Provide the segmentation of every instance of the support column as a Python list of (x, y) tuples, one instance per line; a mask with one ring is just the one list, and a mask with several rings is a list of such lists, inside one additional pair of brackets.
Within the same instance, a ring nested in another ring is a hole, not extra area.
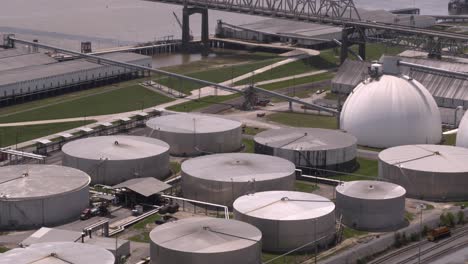
[(187, 50), (189, 46), (190, 42), (190, 17), (191, 13), (189, 8), (185, 6), (184, 6), (183, 10), (182, 29), (182, 48), (185, 50)]
[(366, 60), (366, 44), (365, 42), (363, 43), (359, 43), (359, 56), (364, 60)]
[(201, 35), (202, 41), (203, 46), (204, 44), (205, 49), (208, 49), (209, 45), (209, 30), (208, 9), (204, 9), (201, 11), (202, 19), (202, 28), (201, 32), (202, 36)]
[(347, 58), (348, 56), (348, 49), (350, 45), (349, 38), (348, 40), (348, 35), (352, 32), (353, 28), (343, 28), (342, 32), (342, 36), (341, 43), (342, 43), (341, 48), (340, 61), (342, 65)]

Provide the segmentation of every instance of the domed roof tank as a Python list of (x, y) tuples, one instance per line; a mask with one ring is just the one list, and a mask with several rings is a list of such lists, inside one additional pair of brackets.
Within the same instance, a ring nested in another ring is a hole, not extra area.
[(411, 144), (436, 144), (440, 142), (442, 134), (440, 113), (436, 103), (432, 96), (422, 84), (417, 81), (406, 76), (382, 75), (382, 76), (365, 80), (357, 86), (346, 100), (341, 113), (340, 128), (357, 137), (359, 145), (383, 148)]
[(460, 123), (457, 134), (456, 141), (456, 146), (461, 147), (468, 148), (468, 110), (464, 115)]

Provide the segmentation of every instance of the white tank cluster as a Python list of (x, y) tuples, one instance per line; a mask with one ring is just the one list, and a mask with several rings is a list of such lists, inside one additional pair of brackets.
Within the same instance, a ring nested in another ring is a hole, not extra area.
[(426, 200), (437, 201), (447, 201), (468, 200), (468, 194), (467, 190), (468, 182), (468, 149), (459, 147), (440, 145), (407, 145), (387, 149), (379, 153), (379, 177), (402, 186), (406, 189), (408, 197)]
[(375, 78), (369, 78), (358, 85), (348, 97), (342, 109), (340, 124), (341, 129), (357, 137), (359, 145), (382, 148), (411, 144), (435, 144), (440, 143), (442, 134), (440, 113), (434, 98), (422, 84), (415, 80), (405, 76), (383, 75)]
[(406, 190), (402, 187), (392, 183), (377, 181), (354, 181), (350, 182), (346, 182), (336, 187), (336, 206), (337, 216), (342, 215), (342, 223), (349, 227), (359, 230), (372, 231), (386, 231), (398, 229), (405, 224), (405, 198)]
[(78, 218), (82, 210), (88, 206), (89, 202), (89, 189), (90, 177), (84, 172), (71, 168), (61, 166), (49, 165), (18, 165), (16, 166), (10, 166), (0, 167), (0, 230), (23, 229), (63, 224), (67, 222)]
[(318, 169), (315, 174), (330, 174), (326, 171), (352, 171), (356, 169), (357, 139), (352, 135), (336, 130), (332, 130), (316, 128), (284, 128), (280, 129), (274, 129), (265, 131), (258, 134), (254, 137), (256, 153), (271, 155), (284, 158), (292, 162), (299, 168), (313, 168)]
[(147, 127), (151, 129), (150, 136), (156, 138), (160, 139), (166, 142), (170, 145), (170, 154), (178, 156), (192, 156), (207, 153), (222, 153), (239, 151), (242, 145), (242, 123), (210, 115), (190, 114), (174, 114), (153, 118), (146, 123)]
[(70, 142), (64, 145), (62, 149), (64, 154), (62, 161), (63, 165), (79, 169), (89, 174), (92, 179), (92, 184), (114, 185), (130, 179), (142, 177), (154, 177), (162, 180), (170, 174), (169, 161), (169, 145), (162, 141), (148, 137), (115, 135), (117, 136), (109, 136), (91, 137)]
[(150, 234), (150, 255), (152, 264), (180, 264), (184, 263), (197, 264), (237, 264), (241, 263), (246, 264), (261, 264), (261, 247), (262, 235), (259, 229), (249, 224), (234, 220), (221, 219), (217, 218), (197, 217), (184, 219), (158, 226)]
[(267, 191), (239, 197), (234, 203), (234, 218), (241, 221), (254, 225), (261, 230), (263, 237), (263, 250), (270, 252), (286, 252), (295, 249), (308, 243), (312, 244), (303, 248), (304, 251), (313, 249), (316, 245), (310, 242), (318, 241), (318, 247), (328, 247), (335, 237), (335, 207), (334, 203), (323, 197), (314, 194), (291, 191)]
[(115, 264), (115, 259), (112, 253), (100, 247), (81, 243), (65, 242), (52, 242), (50, 243), (41, 243), (33, 244), (25, 248), (19, 248), (13, 249), (2, 254), (0, 254), (0, 264), (10, 264), (15, 263), (19, 264), (28, 263), (32, 263), (57, 264), (62, 263), (85, 264), (95, 263), (104, 264)]
[(456, 146), (467, 148), (468, 148), (468, 111), (466, 111), (460, 123), (457, 134), (456, 139)]
[(295, 168), (294, 164), (287, 160), (280, 158), (266, 155), (243, 153), (227, 153), (225, 154), (217, 154), (199, 157), (188, 160), (182, 163), (181, 169), (182, 175), (182, 192), (184, 197), (201, 201), (231, 206), (235, 199), (243, 195), (256, 192), (274, 190), (293, 190), (295, 179)]

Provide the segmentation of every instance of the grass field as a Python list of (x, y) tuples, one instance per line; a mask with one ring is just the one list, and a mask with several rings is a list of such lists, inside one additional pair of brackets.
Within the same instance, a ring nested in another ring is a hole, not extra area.
[(254, 141), (251, 139), (242, 139), (242, 143), (243, 143), (245, 147), (244, 152), (249, 153), (254, 153)]
[(443, 135), (443, 140), (444, 140), (443, 144), (446, 145), (450, 145), (454, 146), (456, 143), (456, 136), (458, 135), (454, 134), (449, 134), (451, 135)]
[(277, 82), (269, 84), (262, 85), (259, 87), (269, 90), (275, 90), (304, 84), (316, 82), (325, 80), (329, 80), (333, 78), (334, 74), (330, 73), (322, 73), (324, 74), (320, 74), (311, 76), (302, 77), (300, 78)]
[(301, 127), (311, 127), (333, 129), (338, 129), (336, 117), (327, 116), (321, 115), (308, 114), (295, 112), (280, 112), (276, 113), (267, 115), (267, 120), (278, 123), (290, 126)]
[(33, 125), (28, 126), (6, 127), (0, 127), (0, 146), (2, 147), (9, 146), (14, 144), (19, 143), (38, 138), (60, 132), (67, 130), (87, 124), (93, 123), (95, 121), (79, 121), (75, 122), (70, 122), (49, 124)]
[(4, 247), (0, 246), (0, 253), (3, 253), (11, 249)]
[(343, 237), (344, 239), (348, 239), (354, 237), (362, 236), (367, 234), (367, 232), (363, 231), (359, 231), (348, 227), (344, 227), (343, 232)]
[(244, 80), (240, 81), (236, 83), (238, 85), (247, 84), (252, 82), (255, 83), (267, 80), (275, 79), (285, 77), (292, 76), (309, 72), (314, 71), (334, 68), (338, 66), (338, 60), (336, 56), (335, 58), (334, 51), (331, 49), (321, 51), (321, 56), (314, 56), (303, 59), (296, 61), (274, 68), (262, 73), (256, 75)]
[(303, 192), (310, 193), (314, 191), (319, 189), (319, 186), (314, 183), (305, 181), (296, 180), (295, 183), (295, 190), (298, 191)]
[(0, 116), (0, 122), (3, 123), (42, 120), (56, 119), (110, 114), (129, 111), (136, 110), (168, 102), (172, 99), (156, 93), (138, 85), (132, 85), (120, 89), (112, 90), (107, 92), (80, 98), (73, 100), (15, 114), (4, 116)]
[(377, 160), (373, 160), (362, 158), (357, 158), (357, 160), (360, 166), (358, 170), (350, 174), (355, 174), (353, 175), (343, 175), (329, 176), (332, 178), (343, 181), (369, 180), (375, 179), (378, 175), (378, 162)]
[[(247, 63), (236, 65), (228, 66), (186, 74), (187, 76), (199, 79), (213, 82), (220, 83), (225, 81), (250, 72), (255, 70), (267, 66), (282, 59), (276, 58)], [(206, 85), (194, 82), (187, 81), (183, 80), (178, 80), (173, 78), (167, 77), (162, 77), (162, 78), (154, 80), (163, 85), (187, 94), (190, 94), (192, 90), (198, 89), (206, 86)]]
[[(391, 56), (396, 55), (406, 50), (406, 49), (402, 47), (392, 46), (388, 46), (383, 44), (375, 43), (370, 43), (366, 44), (366, 61), (368, 61), (379, 60), (382, 55), (387, 55)], [(357, 53), (358, 53), (358, 46), (354, 45), (351, 49)], [(349, 58), (352, 59), (356, 59), (353, 55), (349, 54)]]
[(233, 95), (215, 96), (209, 96), (194, 100), (192, 100), (176, 105), (166, 108), (169, 110), (181, 112), (191, 112), (210, 106), (210, 105), (223, 103), (225, 101), (239, 97), (240, 97), (240, 94), (231, 94)]
[(244, 134), (249, 135), (255, 135), (266, 130), (267, 129), (252, 127), (245, 127), (244, 130)]

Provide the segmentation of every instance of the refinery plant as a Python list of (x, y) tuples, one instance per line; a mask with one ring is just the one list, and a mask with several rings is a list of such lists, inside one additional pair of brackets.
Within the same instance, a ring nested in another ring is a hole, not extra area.
[[(183, 10), (181, 20), (175, 11), (170, 15), (183, 39), (166, 36), (162, 39), (132, 41), (106, 46), (111, 38), (97, 36), (91, 40), (80, 39), (81, 52), (65, 45), (70, 42), (74, 45), (78, 36), (55, 33), (42, 40), (29, 38), (44, 31), (0, 27), (0, 235), (0, 264), (58, 263), (137, 264), (292, 264), (466, 263), (468, 258), (468, 111), (467, 16), (427, 14), (415, 7), (386, 10), (364, 10), (352, 0), (306, 0), (274, 5), (263, 3), (184, 0), (137, 0), (147, 7), (165, 2)], [(269, 18), (235, 24), (218, 19), (215, 35), (210, 35), (209, 10), (213, 9)], [(192, 32), (189, 21), (192, 14), (201, 15), (201, 32)], [(114, 0), (104, 9), (129, 11)], [(451, 0), (448, 7), (462, 12), (461, 1)], [(57, 43), (57, 35), (65, 40)]]

